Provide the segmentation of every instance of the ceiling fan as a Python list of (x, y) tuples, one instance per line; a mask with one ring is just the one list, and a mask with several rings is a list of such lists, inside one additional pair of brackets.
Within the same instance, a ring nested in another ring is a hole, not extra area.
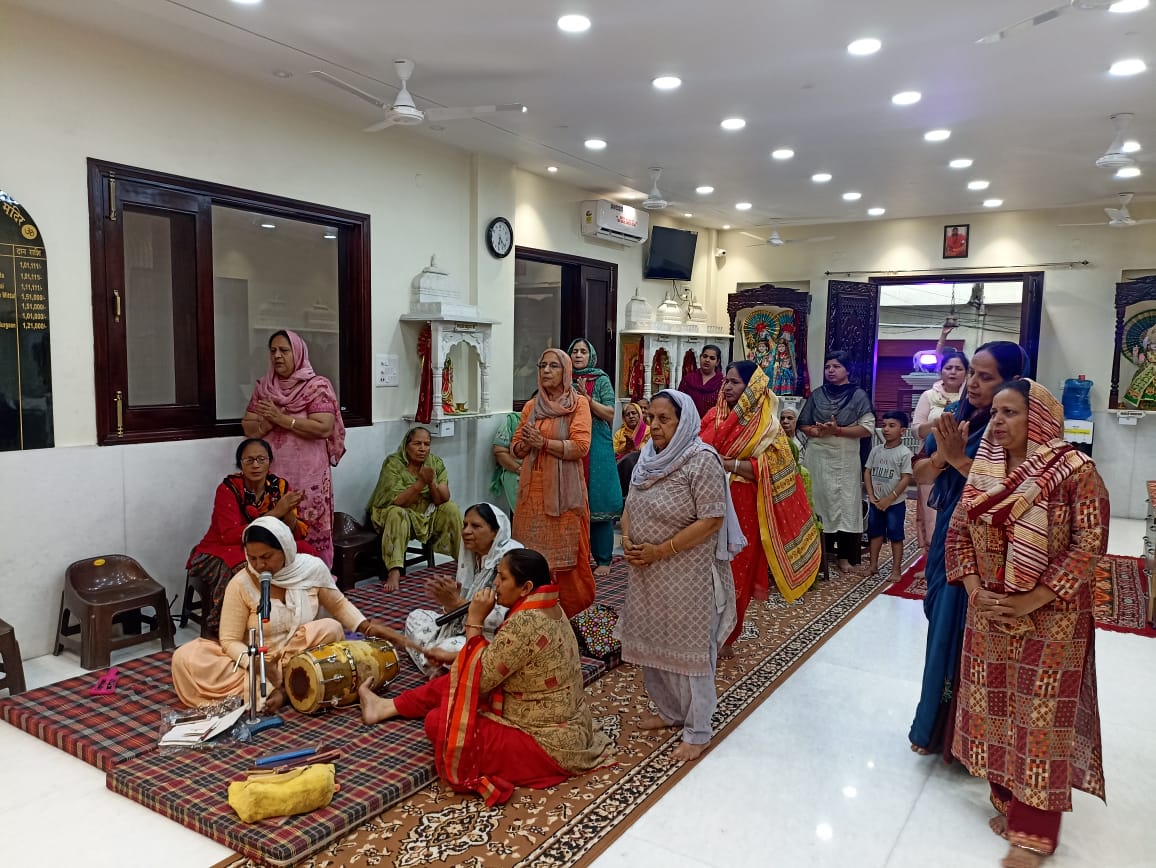
[(1130, 113), (1118, 113), (1110, 116), (1115, 129), (1115, 136), (1107, 151), (1096, 160), (1097, 167), (1115, 170), (1135, 166), (1137, 161), (1123, 149), (1134, 116)]
[(435, 122), (476, 117), (485, 114), (510, 111), (526, 112), (526, 106), (519, 104), (490, 105), (467, 107), (441, 107), (422, 110), (417, 107), (408, 89), (408, 82), (414, 72), (414, 61), (399, 58), (393, 62), (401, 85), (396, 98), (391, 102), (378, 97), (321, 70), (313, 70), (309, 74), (372, 104), (385, 112), (384, 119), (366, 128), (364, 132), (376, 132), (394, 125), (411, 126), (420, 124), (424, 121)]
[(1067, 224), (1058, 224), (1065, 227), (1083, 227), (1106, 226), (1116, 228), (1124, 228), (1139, 225), (1156, 223), (1156, 218), (1148, 219), (1136, 219), (1131, 216), (1128, 210), (1128, 206), (1135, 195), (1131, 191), (1117, 194), (1121, 205), (1117, 208), (1107, 207), (1103, 209), (1109, 218), (1106, 222)]
[(751, 238), (755, 239), (761, 243), (754, 245), (747, 245), (747, 247), (756, 247), (765, 245), (769, 245), (777, 247), (789, 244), (804, 243), (816, 243), (834, 240), (836, 236), (814, 236), (805, 238), (789, 239), (783, 239), (780, 235), (777, 228), (773, 228), (769, 237), (764, 238), (745, 231), (739, 233)]
[(661, 167), (652, 167), (649, 169), (652, 181), (652, 187), (646, 198), (641, 204), (644, 209), (649, 210), (660, 210), (669, 206), (669, 201), (665, 199), (658, 187), (658, 182), (662, 171)]
[(1015, 23), (1005, 28), (975, 40), (981, 44), (990, 44), (999, 42), (1019, 31), (1046, 23), (1062, 16), (1074, 10), (1128, 12), (1139, 11), (1148, 5), (1147, 0), (1085, 0), (1068, 0), (1060, 5)]

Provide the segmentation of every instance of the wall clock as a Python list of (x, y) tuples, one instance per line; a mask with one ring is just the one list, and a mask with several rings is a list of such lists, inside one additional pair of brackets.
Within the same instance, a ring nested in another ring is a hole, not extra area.
[(504, 258), (510, 253), (513, 247), (513, 232), (511, 223), (505, 217), (497, 217), (490, 221), (485, 231), (484, 237), (487, 248), (492, 255), (498, 258)]

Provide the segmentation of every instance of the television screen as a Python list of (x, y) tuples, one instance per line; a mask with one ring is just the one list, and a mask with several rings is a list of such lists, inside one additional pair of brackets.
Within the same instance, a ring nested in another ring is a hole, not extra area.
[(692, 272), (697, 239), (697, 232), (677, 229), (655, 225), (651, 230), (647, 255), (644, 266), (644, 278), (660, 280), (690, 280)]

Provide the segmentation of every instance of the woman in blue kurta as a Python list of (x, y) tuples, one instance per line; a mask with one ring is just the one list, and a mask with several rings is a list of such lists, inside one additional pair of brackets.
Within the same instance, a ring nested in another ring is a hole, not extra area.
[(597, 353), (586, 338), (577, 338), (570, 345), (568, 351), (573, 363), (575, 388), (589, 398), (592, 422), (591, 446), (584, 467), (590, 507), (590, 537), (592, 553), (596, 563), (595, 577), (609, 574), (614, 544), (614, 522), (622, 515), (623, 499), (613, 446), (614, 388), (608, 375), (597, 367)]
[(949, 405), (936, 421), (933, 433), (926, 438), (926, 456), (915, 467), (916, 482), (934, 485), (928, 502), (937, 512), (925, 568), (927, 587), (923, 609), (929, 622), (921, 694), (909, 735), (912, 752), (926, 755), (943, 750), (945, 759), (950, 762), (951, 739), (948, 733), (954, 719), (953, 697), (958, 686), (958, 672), (967, 611), (967, 596), (961, 585), (946, 582), (945, 545), (950, 520), (965, 486), (967, 476), (986, 429), (995, 392), (1004, 381), (1027, 375), (1028, 357), (1017, 343), (998, 341), (979, 346), (971, 360), (962, 401)]

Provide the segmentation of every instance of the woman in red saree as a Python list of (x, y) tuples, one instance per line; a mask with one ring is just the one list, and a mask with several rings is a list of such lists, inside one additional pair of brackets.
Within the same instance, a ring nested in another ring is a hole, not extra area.
[[(701, 438), (722, 456), (725, 470), (730, 473), (730, 491), (742, 531), (750, 543), (731, 562), (737, 605), (738, 622), (718, 655), (726, 659), (734, 654), (733, 646), (741, 633), (745, 611), (752, 597), (765, 601), (769, 595), (768, 569), (780, 592), (788, 602), (796, 600), (811, 586), (818, 574), (821, 559), (820, 534), (792, 450), (778, 420), (778, 399), (769, 387), (768, 375), (752, 361), (743, 360), (728, 365), (716, 406), (709, 411), (702, 424)], [(757, 538), (763, 542), (761, 547), (753, 543)]]
[(1105, 794), (1095, 667), (1093, 597), (1095, 565), (1106, 549), (1109, 509), (1108, 494), (1092, 460), (1061, 439), (1063, 415), (1059, 402), (1044, 387), (1028, 378), (1005, 383), (994, 397), (992, 415), (946, 538), (947, 581), (964, 584), (969, 596), (960, 673), (960, 683), (952, 752), (975, 776), (988, 779), (996, 814), (990, 827), (1012, 845), (1002, 864), (1008, 868), (1034, 868), (1057, 847), (1062, 812), (1072, 810), (1071, 789), (1076, 788), (1103, 799)]
[[(451, 672), (390, 699), (374, 695), (372, 679), (363, 679), (359, 687), (363, 720), (370, 725), (393, 717), (424, 718), (426, 733), (433, 746), (439, 776), (458, 792), (478, 792), (490, 806), (507, 802), (515, 787), (546, 788), (610, 762), (613, 746), (602, 730), (596, 730), (585, 695), (579, 651), (575, 635), (559, 604), (558, 588), (550, 583), (550, 568), (543, 555), (521, 548), (502, 557), (494, 587), (476, 591), (465, 620), (466, 645), (457, 653), (427, 648), (429, 659), (452, 665)], [(484, 639), (481, 627), (497, 602), (511, 610), (490, 643)]]

